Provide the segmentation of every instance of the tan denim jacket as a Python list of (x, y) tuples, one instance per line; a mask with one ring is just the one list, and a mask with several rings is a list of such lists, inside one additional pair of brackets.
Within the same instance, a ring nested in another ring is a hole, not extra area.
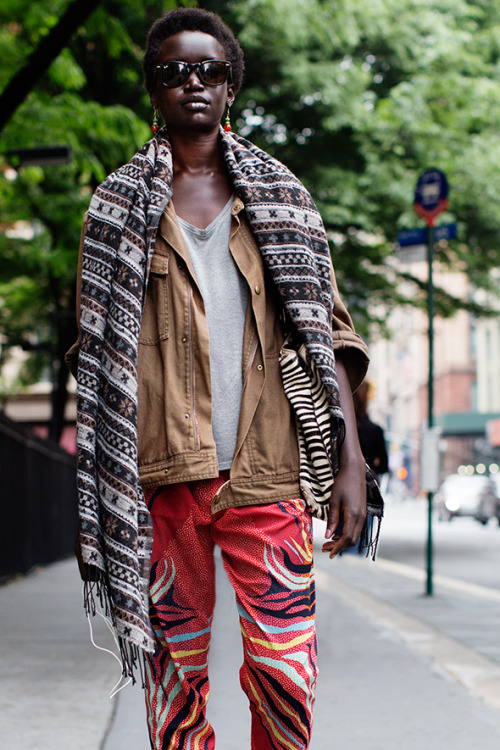
[[(139, 474), (143, 488), (218, 476), (218, 466), (211, 425), (211, 391), (208, 330), (202, 297), (197, 285), (191, 261), (177, 222), (174, 207), (170, 202), (161, 220), (152, 263), (139, 341), (138, 372), (138, 438)], [(233, 203), (229, 248), (235, 262), (248, 284), (250, 292), (244, 334), (242, 367), (243, 391), (239, 420), (237, 443), (228, 481), (219, 491), (212, 504), (213, 512), (236, 506), (274, 502), (300, 496), (298, 477), (299, 460), (294, 418), (282, 386), (279, 353), (283, 340), (274, 288), (264, 274), (263, 261), (244, 214), (242, 201), (237, 197)], [(335, 299), (333, 330), (335, 349), (343, 350), (353, 391), (361, 383), (368, 364), (366, 345), (353, 329), (351, 320), (339, 296), (333, 276)], [(77, 342), (68, 353), (67, 361), (74, 373), (76, 369)]]

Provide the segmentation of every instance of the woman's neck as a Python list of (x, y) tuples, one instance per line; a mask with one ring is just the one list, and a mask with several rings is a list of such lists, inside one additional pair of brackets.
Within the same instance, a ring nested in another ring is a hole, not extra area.
[(208, 226), (219, 213), (231, 197), (233, 189), (221, 151), (217, 131), (216, 135), (200, 135), (194, 140), (191, 134), (170, 137), (173, 157), (173, 200), (177, 214), (190, 223), (200, 228)]
[(205, 134), (198, 134), (195, 139), (191, 133), (170, 135), (172, 150), (174, 173), (182, 173), (194, 175), (217, 171), (224, 169), (223, 160), (219, 145), (219, 135), (218, 131)]

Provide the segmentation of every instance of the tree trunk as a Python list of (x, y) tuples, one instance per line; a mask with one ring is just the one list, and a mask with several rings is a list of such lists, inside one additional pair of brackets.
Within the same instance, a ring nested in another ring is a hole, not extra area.
[(68, 395), (68, 384), (69, 372), (65, 362), (64, 355), (76, 339), (77, 333), (75, 312), (60, 312), (52, 315), (53, 332), (54, 340), (51, 362), (52, 377), (51, 414), (49, 429), (49, 438), (59, 444), (65, 423), (64, 416)]
[(68, 43), (71, 36), (103, 0), (73, 0), (57, 24), (40, 41), (38, 46), (27, 59), (26, 63), (12, 78), (0, 96), (0, 133), (16, 110), (33, 89), (55, 59)]

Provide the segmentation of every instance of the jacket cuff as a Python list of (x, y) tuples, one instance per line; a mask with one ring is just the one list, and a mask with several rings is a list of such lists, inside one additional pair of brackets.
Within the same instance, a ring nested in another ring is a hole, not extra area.
[(368, 369), (369, 361), (367, 346), (361, 337), (353, 331), (346, 330), (340, 331), (333, 331), (333, 346), (335, 355), (342, 358), (349, 380), (352, 392), (354, 393), (364, 380)]

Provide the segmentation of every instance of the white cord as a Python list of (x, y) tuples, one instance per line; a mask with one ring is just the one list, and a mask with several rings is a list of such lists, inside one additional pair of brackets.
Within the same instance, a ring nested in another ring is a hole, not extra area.
[[(120, 678), (111, 690), (109, 697), (111, 701), (119, 692), (125, 688), (132, 682), (132, 678), (128, 677), (127, 681), (122, 685), (119, 684), (122, 682), (123, 676), (121, 673), (122, 665), (121, 659), (114, 652), (107, 648), (101, 646), (96, 643), (94, 639), (91, 617), (86, 610), (86, 616), (89, 627), (91, 644), (98, 650), (108, 653), (117, 661), (120, 666)], [(113, 628), (108, 618), (105, 617), (101, 612), (97, 611), (96, 614), (100, 616), (105, 623), (112, 636), (118, 651), (119, 649), (118, 642)]]

